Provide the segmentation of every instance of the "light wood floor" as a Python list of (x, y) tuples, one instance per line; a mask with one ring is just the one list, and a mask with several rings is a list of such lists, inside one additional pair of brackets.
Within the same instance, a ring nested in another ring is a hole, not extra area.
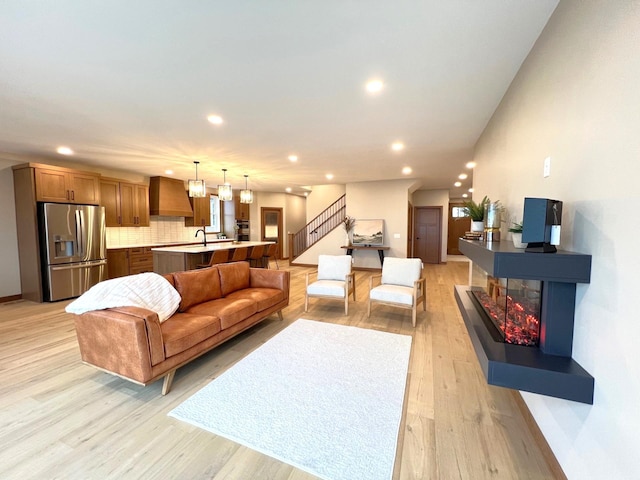
[(66, 303), (36, 304), (24, 301), (0, 304), (0, 479), (311, 479), (315, 477), (225, 439), (167, 417), (166, 413), (299, 317), (414, 335), (404, 422), (401, 431), (394, 479), (556, 479), (528, 428), (511, 391), (486, 385), (453, 297), (453, 285), (467, 282), (467, 263), (451, 262), (445, 265), (426, 266), (428, 309), (419, 313), (416, 330), (411, 327), (410, 311), (381, 306), (375, 307), (370, 320), (366, 318), (366, 301), (370, 272), (356, 272), (357, 303), (351, 303), (349, 317), (344, 317), (343, 303), (312, 299), (309, 313), (303, 313), (304, 273), (312, 269), (292, 266), (291, 304), (284, 312), (284, 323), (275, 316), (178, 371), (171, 392), (164, 397), (160, 395), (161, 381), (144, 388), (81, 364), (71, 315), (64, 313)]

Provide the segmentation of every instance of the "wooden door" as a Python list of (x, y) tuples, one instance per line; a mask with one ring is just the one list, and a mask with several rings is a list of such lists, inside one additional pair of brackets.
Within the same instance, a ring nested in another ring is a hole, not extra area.
[(70, 172), (69, 175), (71, 194), (71, 202), (79, 204), (83, 204), (100, 205), (100, 179), (99, 175), (95, 174), (75, 172)]
[(461, 210), (464, 206), (464, 204), (460, 202), (456, 203), (450, 203), (449, 207), (448, 224), (447, 253), (449, 255), (462, 255), (458, 248), (458, 239), (464, 236), (465, 233), (470, 230), (471, 222), (470, 217), (464, 216), (462, 215)]
[[(135, 185), (136, 208), (137, 222), (137, 226), (150, 226), (149, 203), (149, 188), (145, 185), (138, 184), (140, 185)], [(208, 201), (208, 197), (205, 197), (204, 200)]]
[(136, 196), (136, 185), (134, 184), (124, 182), (120, 182), (120, 197), (121, 219), (121, 226), (128, 227), (137, 226), (136, 219), (137, 221)]
[(442, 220), (442, 207), (418, 207), (415, 209), (414, 248), (414, 256), (422, 259), (423, 263), (436, 264), (441, 263), (441, 242)]
[(40, 168), (35, 168), (36, 201), (49, 202), (69, 202), (70, 198), (69, 181), (67, 172), (53, 169), (52, 170)]
[(112, 180), (102, 179), (100, 183), (101, 195), (101, 203), (105, 210), (105, 223), (107, 227), (120, 227), (120, 203), (119, 182)]
[(261, 207), (261, 217), (262, 221), (261, 226), (262, 233), (261, 234), (262, 241), (271, 241), (276, 242), (277, 246), (276, 256), (277, 260), (282, 258), (283, 233), (283, 221), (282, 223), (283, 212), (283, 208), (267, 207)]

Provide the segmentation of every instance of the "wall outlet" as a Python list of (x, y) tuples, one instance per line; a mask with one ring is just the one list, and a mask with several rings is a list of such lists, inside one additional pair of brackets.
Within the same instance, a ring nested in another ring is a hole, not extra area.
[(545, 177), (545, 178), (550, 176), (551, 161), (551, 157), (546, 157), (544, 161), (543, 172), (543, 177)]

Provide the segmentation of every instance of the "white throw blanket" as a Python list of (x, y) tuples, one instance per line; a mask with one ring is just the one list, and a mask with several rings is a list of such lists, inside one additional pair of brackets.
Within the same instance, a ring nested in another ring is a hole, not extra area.
[(98, 283), (65, 308), (68, 313), (81, 314), (89, 311), (105, 309), (114, 307), (131, 306), (141, 307), (156, 312), (160, 322), (165, 321), (177, 310), (181, 300), (181, 296), (165, 278), (158, 274), (149, 272), (112, 279)]

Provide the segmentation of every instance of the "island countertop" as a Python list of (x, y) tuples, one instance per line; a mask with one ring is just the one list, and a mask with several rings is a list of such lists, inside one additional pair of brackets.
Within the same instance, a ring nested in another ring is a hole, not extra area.
[(275, 242), (263, 241), (252, 241), (230, 242), (228, 241), (223, 243), (209, 244), (205, 247), (203, 244), (152, 248), (153, 252), (181, 253), (190, 254), (196, 254), (209, 253), (218, 250), (226, 250), (244, 247), (248, 247), (273, 244)]

